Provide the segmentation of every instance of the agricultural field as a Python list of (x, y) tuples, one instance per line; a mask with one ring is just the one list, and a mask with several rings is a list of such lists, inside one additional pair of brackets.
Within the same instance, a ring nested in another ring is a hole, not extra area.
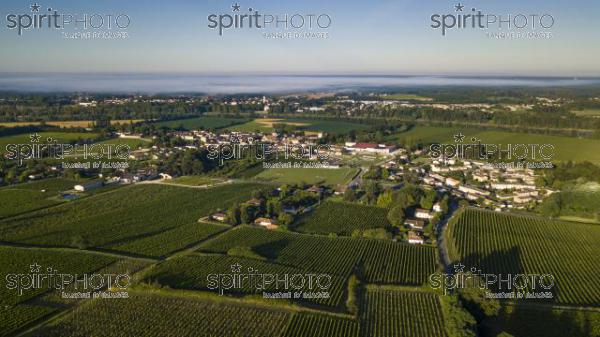
[[(216, 210), (228, 207), (232, 204), (249, 198), (253, 190), (261, 188), (261, 185), (251, 184), (233, 184), (206, 189), (197, 189), (154, 184), (139, 184), (73, 201), (68, 203), (22, 215), (0, 222), (0, 240), (5, 241), (38, 245), (67, 246), (80, 248), (114, 246), (145, 237), (159, 234), (186, 224), (194, 223), (200, 218)], [(169, 249), (176, 248), (171, 245)]]
[(280, 184), (292, 184), (302, 182), (309, 184), (315, 184), (319, 183), (326, 184), (335, 185), (348, 183), (356, 173), (358, 169), (346, 167), (336, 169), (320, 168), (274, 168), (266, 169), (254, 177), (254, 179), (259, 180), (272, 182)]
[(210, 116), (201, 117), (177, 120), (169, 121), (158, 122), (154, 124), (158, 127), (181, 128), (188, 130), (203, 129), (216, 129), (227, 128), (236, 125), (245, 123), (249, 121), (249, 119), (239, 118), (230, 118)]
[(483, 323), (483, 337), (494, 336), (503, 331), (509, 333), (513, 336), (518, 337), (526, 337), (538, 335), (548, 337), (562, 337), (566, 336), (575, 337), (581, 337), (600, 336), (600, 312), (596, 311), (572, 310), (563, 310), (547, 308), (516, 306), (511, 306), (507, 305), (502, 308), (499, 317), (487, 318)]
[(554, 156), (552, 160), (554, 162), (569, 161), (589, 161), (598, 164), (600, 163), (600, 153), (598, 150), (600, 143), (600, 139), (590, 139), (562, 136), (543, 135), (539, 134), (516, 133), (500, 131), (482, 131), (474, 129), (455, 127), (443, 127), (417, 126), (408, 131), (397, 134), (390, 138), (390, 141), (396, 141), (408, 145), (413, 145), (419, 143), (427, 144), (436, 143), (453, 143), (453, 136), (460, 132), (465, 135), (465, 143), (469, 142), (472, 137), (480, 139), (482, 143), (489, 144), (550, 144), (554, 146)]
[(436, 252), (433, 247), (425, 246), (416, 246), (379, 240), (347, 238), (343, 237), (333, 238), (319, 236), (271, 231), (253, 227), (241, 226), (208, 241), (200, 246), (200, 251), (225, 254), (232, 248), (244, 247), (265, 258), (278, 263), (316, 272), (325, 272), (346, 277), (350, 275), (358, 265), (362, 265), (365, 279), (369, 281), (400, 284), (420, 285), (427, 282), (427, 277), (436, 270)]
[(456, 263), (460, 262), (468, 268), (475, 267), (484, 273), (501, 274), (552, 274), (556, 285), (551, 289), (555, 298), (545, 300), (563, 304), (596, 305), (600, 302), (600, 283), (596, 282), (595, 277), (600, 274), (600, 225), (562, 222), (539, 217), (512, 215), (472, 209), (466, 209), (456, 218), (452, 220), (446, 234), (450, 258)]
[(74, 180), (57, 178), (48, 179), (4, 187), (0, 188), (0, 219), (58, 204), (64, 201), (59, 194), (60, 192), (72, 189), (75, 185), (81, 183)]
[(177, 177), (171, 180), (165, 180), (164, 183), (171, 184), (181, 185), (194, 186), (203, 186), (212, 184), (225, 181), (221, 179), (204, 176), (180, 176), (182, 177)]
[(230, 228), (230, 226), (210, 223), (201, 223), (194, 222), (182, 225), (161, 233), (114, 245), (104, 246), (108, 249), (144, 256), (158, 258), (162, 258), (174, 252), (190, 246), (213, 236)]
[(151, 139), (141, 138), (114, 138), (95, 143), (96, 144), (109, 144), (114, 146), (121, 145), (125, 145), (129, 146), (130, 150), (135, 150), (139, 148), (143, 148), (150, 147), (151, 143)]
[(361, 325), (361, 332), (364, 336), (379, 337), (397, 336), (418, 337), (446, 337), (441, 307), (437, 295), (431, 293), (382, 289), (373, 287), (362, 294), (360, 319)]
[[(38, 264), (42, 273), (50, 267), (64, 273), (82, 274), (96, 271), (116, 261), (114, 258), (81, 252), (51, 251), (44, 251), (11, 247), (0, 247), (0, 274), (8, 276), (10, 274), (30, 274), (32, 265)], [(0, 326), (0, 336), (8, 335), (12, 331), (54, 312), (57, 308), (52, 306), (33, 303), (29, 300), (51, 290), (47, 288), (23, 288), (20, 296), (17, 289), (9, 289), (8, 278), (2, 277), (0, 281)]]
[[(64, 144), (77, 141), (84, 140), (89, 140), (98, 137), (98, 134), (93, 133), (81, 132), (61, 132), (47, 131), (45, 132), (39, 132), (37, 133), (40, 137), (39, 143), (45, 143), (51, 140), (56, 140), (59, 144), (62, 143)], [(9, 144), (31, 144), (31, 138), (29, 133), (15, 135), (5, 136), (0, 137), (0, 153), (4, 153), (7, 152), (6, 147)]]
[(300, 232), (307, 233), (325, 234), (334, 233), (341, 235), (351, 235), (354, 230), (362, 230), (374, 228), (385, 228), (390, 226), (387, 216), (388, 210), (383, 208), (352, 203), (338, 202), (327, 201), (318, 207), (314, 213), (301, 221), (294, 229)]
[(391, 94), (383, 95), (379, 96), (383, 99), (390, 100), (409, 100), (428, 101), (432, 101), (432, 98), (410, 93), (394, 93), (396, 94)]
[(296, 313), (293, 316), (286, 330), (285, 337), (299, 337), (334, 336), (355, 337), (359, 337), (359, 326), (357, 320), (337, 316), (305, 313)]
[[(248, 337), (283, 336), (291, 314), (285, 311), (233, 301), (207, 300), (168, 295), (135, 293), (125, 300), (95, 300), (89, 301), (64, 318), (53, 322), (36, 331), (34, 335), (42, 337), (58, 337), (115, 336), (126, 337), (155, 336), (172, 336), (175, 332), (178, 337), (196, 336), (211, 337), (215, 336)], [(149, 327), (153, 327), (150, 335)]]
[[(62, 128), (85, 128), (92, 127), (94, 122), (90, 120), (84, 120), (80, 121), (50, 121), (44, 122), (45, 125), (54, 126)], [(0, 122), (0, 127), (5, 127), (9, 128), (13, 127), (32, 126), (38, 126), (43, 124), (40, 122)], [(118, 125), (131, 124), (141, 122), (145, 120), (139, 119), (135, 120), (111, 120), (111, 125)]]
[[(232, 275), (236, 274), (243, 275), (257, 274), (286, 275), (314, 275), (318, 273), (259, 260), (232, 256), (194, 254), (171, 259), (158, 265), (146, 277), (146, 281), (151, 284), (157, 283), (161, 285), (176, 289), (202, 290), (219, 293), (219, 291), (208, 288), (207, 275)], [(337, 308), (341, 303), (345, 287), (345, 278), (338, 276), (331, 276), (331, 286), (326, 290), (322, 290), (316, 287), (311, 289), (307, 286), (299, 289), (293, 291), (319, 292), (324, 291), (329, 293), (329, 298), (305, 299), (300, 300)], [(247, 294), (256, 294), (261, 295), (263, 291), (271, 292), (286, 291), (275, 287), (274, 283), (269, 285), (264, 289), (260, 289), (245, 282), (245, 286), (240, 289), (224, 289), (222, 293), (226, 295)], [(238, 271), (232, 270), (236, 265), (240, 265)], [(304, 279), (308, 281), (308, 276)]]
[(571, 112), (578, 116), (596, 117), (600, 117), (600, 109), (584, 109), (582, 110), (572, 110)]
[(256, 119), (246, 123), (234, 126), (228, 129), (236, 131), (252, 132), (256, 131), (265, 132), (273, 132), (273, 124), (285, 124), (295, 126), (298, 130), (302, 130), (312, 132), (325, 132), (331, 134), (337, 134), (346, 133), (353, 130), (365, 130), (371, 127), (369, 125), (343, 121), (332, 121), (316, 119)]

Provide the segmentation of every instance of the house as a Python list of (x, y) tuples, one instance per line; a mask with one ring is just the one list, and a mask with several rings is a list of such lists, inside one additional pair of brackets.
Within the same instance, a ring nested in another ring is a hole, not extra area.
[(413, 219), (406, 219), (403, 223), (413, 229), (419, 230), (423, 230), (425, 224), (423, 220)]
[(227, 216), (226, 214), (222, 212), (220, 212), (212, 214), (210, 218), (217, 221), (224, 222), (227, 220)]
[(253, 198), (249, 200), (246, 203), (249, 205), (259, 207), (261, 204), (261, 200), (260, 200), (256, 198)]
[(439, 213), (443, 211), (440, 203), (438, 202), (433, 205), (433, 211), (437, 213)]
[(409, 231), (408, 234), (408, 242), (411, 244), (424, 244), (424, 241), (422, 237), (418, 235), (419, 234), (414, 231)]
[(264, 227), (268, 229), (276, 229), (279, 227), (273, 220), (269, 218), (259, 217), (253, 222), (257, 225)]
[(103, 186), (103, 181), (99, 180), (97, 181), (89, 182), (85, 184), (74, 185), (74, 189), (77, 191), (83, 192), (95, 189), (100, 187)]
[(465, 185), (463, 186), (459, 186), (459, 191), (468, 194), (483, 196), (487, 196), (491, 194), (491, 192), (477, 188), (472, 186)]
[(160, 178), (164, 180), (169, 180), (173, 179), (173, 176), (167, 173), (159, 173)]
[(452, 178), (449, 177), (445, 179), (445, 184), (448, 186), (453, 187), (457, 187), (459, 186), (461, 182), (459, 180)]
[(415, 216), (416, 218), (429, 220), (433, 219), (434, 216), (433, 213), (427, 210), (418, 208), (418, 209), (415, 210)]
[(314, 185), (307, 189), (308, 192), (320, 194), (323, 193), (323, 188), (316, 185)]

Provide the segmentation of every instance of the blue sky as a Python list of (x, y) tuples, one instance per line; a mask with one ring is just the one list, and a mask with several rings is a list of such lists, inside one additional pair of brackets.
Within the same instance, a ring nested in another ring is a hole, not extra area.
[(25, 31), (22, 36), (6, 27), (8, 14), (31, 14), (30, 6), (34, 1), (3, 0), (0, 4), (0, 72), (60, 72), (93, 73), (179, 72), (188, 73), (232, 74), (244, 73), (259, 74), (301, 73), (306, 74), (463, 74), (558, 75), (577, 76), (600, 75), (600, 20), (600, 0), (553, 1), (530, 0), (472, 0), (461, 2), (468, 9), (474, 7), (486, 13), (503, 14), (551, 14), (555, 20), (550, 39), (494, 39), (487, 37), (484, 30), (452, 30), (445, 36), (430, 27), (432, 14), (454, 14), (457, 1), (379, 0), (372, 1), (312, 0), (304, 1), (238, 0), (243, 12), (251, 7), (264, 14), (329, 14), (333, 20), (331, 27), (323, 31), (328, 33), (328, 39), (265, 39), (262, 34), (263, 30), (228, 30), (220, 37), (217, 31), (207, 28), (209, 14), (233, 14), (231, 7), (236, 1), (209, 0), (143, 1), (138, 0), (68, 1), (37, 1), (43, 8), (51, 7), (62, 13), (125, 13), (132, 19), (127, 31), (129, 38), (124, 40), (74, 40), (62, 38), (60, 31), (48, 29)]

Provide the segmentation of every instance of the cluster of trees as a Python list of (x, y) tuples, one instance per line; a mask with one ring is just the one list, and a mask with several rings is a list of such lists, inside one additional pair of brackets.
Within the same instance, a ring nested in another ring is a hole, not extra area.
[[(284, 185), (274, 191), (266, 192), (262, 190), (257, 190), (252, 193), (253, 199), (259, 201), (258, 205), (247, 203), (238, 203), (231, 206), (227, 212), (228, 221), (233, 225), (246, 224), (251, 224), (256, 219), (260, 217), (275, 219), (278, 224), (285, 227), (291, 225), (294, 220), (294, 213), (299, 213), (304, 209), (317, 203), (321, 200), (322, 195), (310, 192), (304, 190), (305, 186), (297, 185)], [(296, 212), (286, 212), (285, 209), (292, 209)]]

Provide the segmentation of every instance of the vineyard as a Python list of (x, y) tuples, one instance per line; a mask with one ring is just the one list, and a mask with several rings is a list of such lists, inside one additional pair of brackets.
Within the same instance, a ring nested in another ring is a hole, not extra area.
[(240, 227), (225, 233), (216, 238), (201, 245), (200, 250), (205, 252), (225, 254), (229, 249), (237, 247), (246, 247), (265, 258), (272, 260), (278, 263), (316, 272), (325, 272), (342, 276), (349, 276), (358, 265), (364, 266), (364, 273), (367, 280), (374, 282), (408, 284), (416, 285), (425, 283), (429, 275), (435, 271), (435, 248), (424, 246), (415, 246), (392, 242), (377, 240), (346, 238), (332, 238), (292, 233), (276, 232), (250, 227)]
[(139, 185), (123, 188), (26, 214), (0, 222), (0, 240), (14, 242), (43, 245), (66, 246), (81, 248), (92, 247), (115, 246), (126, 242), (161, 233), (179, 226), (195, 222), (201, 217), (219, 208), (229, 207), (232, 203), (249, 198), (251, 191), (261, 185), (249, 184), (232, 184), (208, 189), (199, 189), (175, 187), (162, 185)]
[(596, 305), (600, 302), (600, 284), (597, 280), (600, 270), (600, 226), (584, 224), (560, 222), (537, 217), (512, 215), (467, 209), (451, 223), (447, 233), (449, 253), (452, 260), (463, 264), (468, 268), (475, 267), (485, 273), (504, 274), (509, 273), (552, 274), (556, 283), (552, 290), (555, 296), (554, 301), (567, 304)]
[(36, 336), (57, 337), (69, 336), (74, 337), (82, 336), (113, 337), (174, 336), (183, 337), (199, 336), (212, 337), (217, 336), (246, 337), (283, 336), (290, 315), (286, 312), (246, 304), (206, 301), (173, 296), (136, 294), (127, 299), (121, 300), (93, 300), (78, 308), (71, 314), (36, 331)]
[(9, 186), (0, 188), (0, 219), (60, 203), (59, 192), (71, 189), (79, 182), (66, 179), (47, 179), (40, 181), (16, 185), (18, 186)]
[(387, 216), (387, 209), (378, 207), (340, 202), (325, 202), (323, 205), (319, 206), (313, 214), (301, 222), (295, 229), (300, 232), (322, 234), (335, 233), (341, 235), (351, 235), (354, 230), (363, 230), (373, 228), (385, 228), (390, 226)]
[(443, 323), (442, 312), (436, 295), (428, 293), (377, 289), (367, 290), (363, 295), (360, 318), (362, 335), (374, 337), (404, 336), (411, 337), (442, 337), (446, 336)]
[(286, 330), (285, 337), (304, 337), (327, 336), (359, 337), (359, 328), (358, 323), (356, 320), (334, 316), (326, 315), (302, 313), (296, 313), (293, 316)]
[(30, 288), (23, 289), (23, 294), (19, 296), (17, 289), (10, 289), (6, 275), (13, 274), (29, 274), (33, 265), (40, 265), (40, 274), (50, 267), (61, 272), (80, 274), (92, 272), (115, 262), (114, 258), (83, 253), (78, 253), (55, 251), (44, 251), (25, 249), (0, 247), (0, 274), (4, 276), (0, 280), (0, 312), (2, 313), (0, 323), (0, 336), (6, 335), (11, 331), (52, 312), (57, 309), (49, 306), (30, 304), (27, 301), (48, 291), (49, 288)]
[[(246, 276), (253, 273), (260, 275), (269, 274), (282, 276), (317, 274), (313, 272), (262, 261), (237, 257), (206, 255), (197, 254), (169, 260), (156, 267), (146, 278), (147, 283), (157, 283), (178, 289), (205, 290), (218, 293), (218, 289), (212, 290), (207, 287), (207, 274), (233, 275), (237, 274)], [(329, 306), (336, 307), (341, 303), (344, 290), (344, 278), (339, 276), (331, 276), (331, 286), (326, 290), (321, 290), (317, 288), (310, 289), (307, 284), (299, 289), (287, 288), (276, 288), (274, 282), (263, 289), (258, 289), (255, 283), (253, 288), (247, 281), (242, 289), (227, 289), (222, 292), (226, 294), (262, 294), (263, 291), (272, 292), (300, 291), (313, 292), (325, 291), (329, 293), (330, 298), (307, 299), (307, 301)], [(240, 270), (235, 272), (231, 270), (238, 263)], [(308, 281), (308, 276), (303, 278)]]
[(158, 234), (131, 241), (125, 243), (106, 247), (113, 250), (121, 251), (149, 257), (161, 258), (178, 250), (204, 240), (210, 237), (226, 230), (230, 228), (230, 226), (210, 223), (203, 223), (193, 222)]

